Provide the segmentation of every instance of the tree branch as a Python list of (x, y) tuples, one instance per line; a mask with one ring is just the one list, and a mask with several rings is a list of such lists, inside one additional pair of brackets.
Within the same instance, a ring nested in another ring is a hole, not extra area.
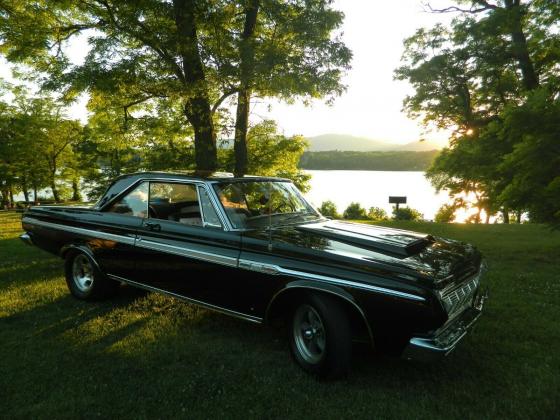
[[(473, 0), (471, 7), (468, 9), (461, 8), (457, 6), (451, 6), (441, 9), (433, 8), (429, 2), (423, 3), (424, 9), (431, 13), (448, 13), (452, 12), (469, 13), (473, 14), (478, 13), (489, 10), (498, 9), (499, 6), (491, 4), (484, 0)], [(477, 4), (480, 7), (476, 7)]]
[(213, 106), (211, 110), (212, 116), (216, 112), (220, 105), (230, 96), (238, 92), (238, 88), (233, 88), (224, 92), (222, 95), (216, 102)]

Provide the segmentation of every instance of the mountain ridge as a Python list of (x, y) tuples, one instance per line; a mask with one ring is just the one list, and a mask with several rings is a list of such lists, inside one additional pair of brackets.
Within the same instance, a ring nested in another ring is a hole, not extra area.
[(440, 145), (430, 141), (415, 141), (404, 144), (396, 144), (385, 141), (343, 134), (328, 133), (326, 134), (305, 138), (310, 143), (307, 151), (311, 152), (328, 151), (355, 151), (359, 152), (378, 151), (422, 151), (439, 150), (442, 148)]

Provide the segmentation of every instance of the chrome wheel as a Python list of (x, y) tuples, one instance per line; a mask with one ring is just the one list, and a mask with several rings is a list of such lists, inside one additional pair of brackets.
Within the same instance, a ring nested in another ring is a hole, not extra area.
[(304, 304), (299, 307), (294, 314), (293, 323), (293, 332), (294, 342), (298, 352), (305, 362), (312, 364), (316, 364), (321, 361), (325, 353), (326, 344), (325, 329), (321, 318), (316, 310), (308, 304)]
[(88, 257), (83, 254), (78, 254), (74, 259), (72, 265), (72, 276), (74, 283), (78, 289), (82, 292), (88, 292), (92, 289), (94, 280), (93, 268), (91, 263)]

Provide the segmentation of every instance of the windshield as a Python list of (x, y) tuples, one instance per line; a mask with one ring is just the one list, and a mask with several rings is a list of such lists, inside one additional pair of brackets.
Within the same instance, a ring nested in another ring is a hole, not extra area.
[(302, 222), (319, 219), (320, 215), (302, 196), (295, 186), (289, 182), (247, 181), (215, 184), (214, 187), (230, 221), (234, 227), (239, 229), (263, 227), (269, 225), (278, 225)]

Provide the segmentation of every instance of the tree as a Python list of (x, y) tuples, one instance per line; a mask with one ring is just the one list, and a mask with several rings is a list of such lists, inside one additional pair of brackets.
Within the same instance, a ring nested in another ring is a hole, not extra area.
[[(523, 104), (539, 91), (544, 91), (548, 101), (553, 101), (559, 90), (560, 71), (551, 63), (557, 63), (560, 57), (557, 46), (560, 41), (560, 35), (552, 29), (560, 18), (560, 9), (555, 3), (537, 0), (522, 2), (518, 0), (495, 1), (459, 1), (457, 5), (431, 11), (438, 12), (459, 12), (449, 29), (439, 25), (429, 30), (418, 30), (415, 35), (405, 41), (404, 63), (395, 73), (397, 78), (410, 81), (416, 91), (404, 100), (405, 108), (412, 117), (421, 118), (424, 125), (434, 124), (439, 127), (455, 130), (448, 147), (435, 160), (427, 175), (436, 188), (449, 190), (457, 205), (468, 205), (463, 194), (470, 191), (476, 198), (477, 213), (473, 220), (480, 221), (480, 213), (484, 208), (488, 217), (500, 209), (505, 222), (509, 221), (509, 212), (514, 209), (518, 214), (532, 204), (504, 191), (512, 191), (511, 186), (515, 179), (527, 177), (526, 168), (503, 164), (514, 152), (522, 138), (507, 130), (514, 118), (524, 119), (513, 109), (524, 109)], [(532, 115), (539, 120), (542, 116)]]
[(361, 206), (358, 202), (352, 202), (346, 209), (343, 213), (343, 218), (345, 219), (358, 220), (366, 220), (367, 218), (366, 210), (363, 208)]
[(396, 206), (393, 209), (393, 220), (402, 220), (419, 221), (423, 219), (423, 215), (418, 210), (408, 207), (399, 207), (398, 210)]
[[(309, 188), (308, 183), (310, 176), (298, 168), (298, 163), (301, 156), (307, 147), (307, 143), (302, 136), (297, 136), (287, 137), (278, 133), (276, 123), (271, 120), (266, 120), (258, 124), (254, 125), (250, 130), (248, 134), (248, 153), (249, 159), (248, 172), (252, 174), (258, 174), (266, 176), (276, 176), (291, 179), (300, 190), (306, 192)], [(231, 172), (235, 164), (235, 158), (234, 153), (230, 148), (223, 151), (221, 158), (221, 166)]]
[(367, 218), (374, 221), (383, 221), (388, 220), (388, 216), (386, 211), (384, 209), (377, 207), (370, 207), (367, 214)]
[(327, 200), (322, 203), (319, 209), (320, 212), (323, 216), (328, 217), (333, 219), (337, 219), (341, 218), (340, 214), (338, 213), (337, 208), (334, 202)]
[(455, 213), (456, 209), (454, 205), (447, 204), (443, 204), (438, 210), (435, 216), (434, 222), (439, 223), (450, 223), (454, 221), (455, 219)]
[[(0, 29), (2, 36), (2, 50), (10, 61), (26, 63), (49, 73), (48, 87), (66, 87), (66, 95), (69, 99), (82, 90), (120, 93), (123, 99), (123, 108), (159, 97), (174, 97), (181, 103), (184, 115), (193, 128), (197, 168), (214, 170), (217, 166), (216, 135), (211, 107), (213, 91), (205, 65), (206, 52), (203, 33), (208, 30), (207, 25), (212, 19), (212, 11), (207, 4), (193, 0), (175, 0), (171, 2), (148, 0), (141, 3), (104, 0), (92, 0), (80, 2), (37, 1), (24, 3), (6, 0), (1, 4)], [(71, 66), (65, 54), (66, 40), (88, 30), (93, 34), (89, 39), (91, 49), (83, 64)]]
[(341, 82), (341, 75), (349, 66), (351, 53), (336, 34), (342, 23), (343, 14), (333, 9), (331, 0), (299, 0), (291, 2), (275, 1), (246, 0), (241, 2), (244, 19), (240, 37), (233, 42), (237, 45), (238, 57), (238, 65), (233, 65), (228, 68), (237, 69), (232, 78), (237, 81), (237, 101), (234, 145), (236, 160), (235, 172), (240, 176), (247, 172), (247, 138), (250, 102), (253, 94), (263, 97), (279, 97), (291, 102), (297, 97), (301, 97), (305, 100), (340, 95), (345, 89)]
[[(115, 96), (125, 115), (130, 107), (146, 104), (150, 107), (153, 101), (164, 98), (180, 105), (184, 116), (193, 129), (196, 168), (203, 170), (217, 170), (217, 132), (228, 131), (227, 125), (221, 125), (220, 106), (231, 95), (238, 94), (235, 130), (236, 172), (241, 175), (247, 171), (247, 138), (250, 100), (253, 92), (261, 96), (278, 96), (292, 100), (296, 96), (315, 98), (344, 91), (340, 81), (341, 72), (348, 67), (350, 52), (333, 33), (341, 26), (342, 14), (332, 9), (330, 0), (263, 1), (257, 0), (217, 1), (192, 0), (121, 2), (113, 0), (87, 0), (79, 2), (35, 1), (23, 3), (13, 0), (4, 0), (0, 5), (0, 20), (1, 50), (10, 61), (28, 64), (48, 75), (44, 86), (59, 90), (64, 87), (65, 99), (71, 99), (84, 90)], [(83, 64), (72, 65), (66, 55), (67, 40), (80, 34), (88, 34), (91, 48)]]
[[(523, 106), (512, 107), (505, 112), (503, 128), (501, 134), (502, 138), (514, 139), (515, 145), (513, 152), (506, 155), (502, 164), (502, 169), (512, 174), (511, 181), (502, 191), (499, 198), (504, 202), (512, 203), (513, 208), (528, 210), (532, 221), (549, 223), (556, 228), (560, 228), (560, 144), (557, 137), (560, 132), (560, 99), (549, 98), (549, 93), (541, 89), (534, 92)], [(516, 218), (520, 223), (520, 213)]]

